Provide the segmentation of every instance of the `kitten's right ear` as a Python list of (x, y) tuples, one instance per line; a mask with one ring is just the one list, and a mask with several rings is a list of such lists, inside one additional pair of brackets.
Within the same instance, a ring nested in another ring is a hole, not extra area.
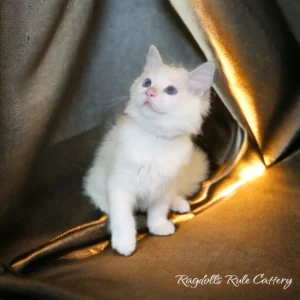
[(145, 66), (145, 69), (153, 69), (157, 68), (163, 64), (161, 57), (158, 50), (155, 46), (151, 45), (149, 50), (148, 53)]

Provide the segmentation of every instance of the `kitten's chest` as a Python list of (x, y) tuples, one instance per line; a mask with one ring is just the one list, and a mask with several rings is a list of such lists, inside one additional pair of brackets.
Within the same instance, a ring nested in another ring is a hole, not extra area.
[(125, 141), (124, 139), (122, 148), (124, 151), (124, 156), (130, 166), (137, 170), (137, 175), (141, 177), (151, 178), (152, 181), (156, 177), (163, 177), (170, 178), (175, 177), (179, 170), (189, 159), (192, 148), (192, 145), (190, 140), (186, 138), (179, 138), (170, 140), (158, 138), (147, 134), (141, 134), (138, 132), (133, 132), (127, 135)]

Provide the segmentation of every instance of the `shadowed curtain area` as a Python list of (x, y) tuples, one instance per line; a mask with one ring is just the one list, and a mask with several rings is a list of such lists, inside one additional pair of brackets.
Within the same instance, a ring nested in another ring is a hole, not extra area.
[[(300, 292), (299, 254), (300, 216), (299, 196), (300, 144), (299, 132), (300, 122), (300, 5), (298, 0), (261, 1), (257, 0), (192, 0), (188, 1), (88, 0), (0, 0), (0, 263), (0, 299), (118, 299), (123, 298), (144, 299), (216, 299), (267, 299), (296, 299)], [(212, 110), (205, 122), (202, 133), (194, 139), (208, 154), (211, 164), (211, 173), (200, 193), (191, 199), (192, 213), (184, 215), (170, 215), (177, 227), (176, 235), (164, 238), (150, 236), (145, 227), (143, 215), (137, 215), (139, 232), (137, 252), (129, 258), (120, 257), (110, 248), (104, 215), (90, 204), (82, 193), (82, 178), (90, 163), (96, 147), (117, 115), (124, 108), (131, 83), (141, 72), (150, 44), (156, 45), (167, 63), (182, 64), (190, 70), (206, 60), (215, 61), (217, 70), (212, 98)], [(216, 274), (232, 274), (254, 276), (263, 272), (267, 276), (289, 277), (294, 281), (286, 291), (281, 286), (249, 285), (236, 288), (225, 283), (219, 286), (207, 285), (193, 289), (177, 284), (175, 275), (184, 274), (193, 277)]]

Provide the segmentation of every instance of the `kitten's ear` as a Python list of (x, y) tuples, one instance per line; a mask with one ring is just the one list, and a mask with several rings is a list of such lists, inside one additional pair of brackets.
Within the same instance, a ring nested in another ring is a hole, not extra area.
[(149, 50), (148, 53), (146, 61), (145, 68), (153, 69), (157, 68), (163, 64), (161, 57), (158, 50), (155, 46), (151, 45)]
[(206, 62), (198, 67), (194, 70), (189, 73), (189, 85), (191, 90), (195, 93), (199, 95), (202, 95), (212, 86), (214, 77), (215, 70), (215, 66), (214, 63), (210, 62)]

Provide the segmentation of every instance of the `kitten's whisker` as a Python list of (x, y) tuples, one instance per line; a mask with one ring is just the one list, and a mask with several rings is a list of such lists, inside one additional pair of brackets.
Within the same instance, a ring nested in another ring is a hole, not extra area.
[(111, 104), (105, 107), (108, 108), (109, 108), (120, 104), (128, 99), (130, 97), (126, 97), (118, 101), (116, 101)]
[(121, 104), (123, 102), (117, 102), (119, 103), (114, 103), (105, 107), (106, 108), (110, 108)]
[(128, 96), (125, 96), (117, 98), (106, 100), (99, 100), (102, 102), (108, 102), (108, 103), (123, 99), (130, 97)]

